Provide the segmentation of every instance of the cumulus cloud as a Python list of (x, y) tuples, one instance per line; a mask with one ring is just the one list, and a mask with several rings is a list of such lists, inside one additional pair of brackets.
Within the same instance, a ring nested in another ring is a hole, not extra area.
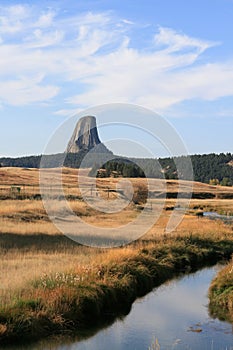
[[(218, 44), (197, 38), (193, 38), (184, 33), (170, 28), (158, 27), (155, 32), (151, 32), (151, 42), (139, 47), (132, 44), (137, 27), (130, 19), (119, 19), (112, 13), (88, 13), (68, 16), (50, 9), (46, 12), (34, 7), (17, 5), (1, 8), (0, 25), (0, 36), (1, 40), (0, 51), (0, 104), (25, 105), (33, 103), (47, 102), (57, 97), (68, 105), (66, 109), (62, 103), (61, 110), (56, 114), (66, 113), (70, 105), (70, 110), (89, 107), (95, 105), (113, 102), (124, 102), (140, 104), (156, 110), (161, 111), (176, 103), (193, 98), (210, 100), (225, 96), (233, 95), (232, 81), (233, 77), (233, 62), (229, 61), (223, 62), (207, 63), (204, 59), (205, 51)], [(68, 96), (66, 88), (70, 91)]]

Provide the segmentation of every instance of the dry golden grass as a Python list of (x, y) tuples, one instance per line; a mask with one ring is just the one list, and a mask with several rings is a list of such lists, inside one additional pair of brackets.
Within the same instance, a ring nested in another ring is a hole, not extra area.
[(1, 254), (0, 267), (0, 279), (1, 283), (0, 292), (0, 300), (2, 305), (11, 300), (11, 295), (15, 294), (16, 291), (27, 287), (27, 283), (45, 274), (48, 274), (72, 270), (75, 268), (78, 269), (83, 266), (89, 266), (96, 261), (96, 257), (99, 253), (97, 250), (95, 251), (88, 252), (88, 248), (82, 247), (77, 247), (76, 249), (60, 252), (56, 251), (48, 253), (45, 249), (44, 253), (33, 250), (30, 252), (22, 252), (16, 249), (5, 254)]
[(59, 232), (57, 228), (50, 222), (40, 221), (42, 222), (22, 222), (14, 220), (8, 220), (0, 218), (0, 234), (5, 234), (5, 233), (9, 234), (26, 235), (35, 235), (42, 234), (51, 235), (55, 235), (59, 234)]
[(214, 280), (213, 280), (209, 289), (209, 295), (210, 303), (209, 308), (214, 317), (217, 317), (223, 320), (226, 320), (233, 323), (233, 287), (232, 289), (233, 283), (233, 258), (217, 275)]
[[(39, 193), (39, 170), (37, 169), (11, 168), (5, 167), (0, 169), (0, 193), (11, 193), (11, 185), (21, 186), (22, 193), (32, 194)], [(79, 169), (63, 168), (62, 171), (62, 182), (66, 193), (79, 195), (80, 193), (78, 189), (78, 174), (84, 183), (87, 181), (87, 175), (90, 169)], [(212, 193), (215, 195), (222, 193), (233, 193), (233, 187), (216, 186), (195, 182), (193, 188), (193, 193)], [(167, 192), (177, 192), (179, 186), (180, 191), (186, 192), (190, 189), (190, 182), (186, 181), (180, 181), (178, 186), (177, 180), (166, 180)], [(120, 178), (105, 178), (97, 180), (97, 185), (100, 190), (102, 189), (102, 194), (106, 193), (106, 188), (115, 189)], [(57, 174), (61, 171), (60, 169), (43, 169), (44, 176), (44, 180), (51, 181), (52, 178), (56, 178)], [(131, 183), (136, 186), (142, 186), (147, 184), (147, 179), (130, 179)], [(164, 180), (157, 179), (153, 179), (154, 186), (160, 188)]]
[[(62, 240), (63, 237), (51, 223), (43, 221), (39, 223), (23, 223), (1, 222), (1, 233), (7, 232), (9, 234), (4, 238), (5, 244), (8, 240), (9, 242), (7, 251), (2, 245), (1, 253), (0, 272), (1, 290), (0, 294), (6, 303), (5, 298), (19, 289), (32, 279), (38, 278), (45, 273), (64, 272), (84, 265), (89, 267), (94, 263), (100, 264), (107, 261), (115, 261), (116, 263), (124, 258), (133, 256), (135, 253), (135, 246), (131, 245), (120, 249), (104, 250), (79, 246), (74, 242), (67, 240), (68, 242)], [(232, 233), (232, 228), (218, 221), (213, 221), (203, 218), (198, 219), (196, 216), (187, 215), (177, 229), (172, 235), (175, 237), (178, 235), (187, 235), (198, 234), (202, 236), (217, 236), (221, 231), (223, 234)], [(143, 241), (158, 240), (163, 236), (165, 227), (168, 220), (168, 212), (163, 211), (161, 217), (152, 229), (143, 237)], [(93, 218), (92, 224), (99, 225), (102, 221), (100, 216), (96, 220)], [(56, 239), (49, 241), (48, 238), (49, 234)], [(46, 234), (41, 243), (40, 234)], [(30, 235), (29, 241), (25, 238)], [(138, 245), (143, 244), (139, 240)], [(35, 238), (39, 236), (39, 241)], [(106, 225), (110, 225), (109, 221)], [(107, 221), (103, 218), (105, 223)]]
[[(118, 284), (118, 273), (124, 274), (126, 264), (132, 269), (132, 276), (124, 275), (121, 282), (123, 290), (126, 282), (130, 284), (131, 278), (137, 269), (137, 264), (141, 265), (138, 271), (143, 281), (149, 267), (154, 260), (158, 250), (162, 255), (160, 277), (163, 282), (163, 266), (170, 269), (174, 261), (182, 266), (182, 254), (185, 262), (187, 249), (193, 253), (194, 249), (197, 259), (207, 252), (209, 241), (216, 245), (217, 249), (221, 249), (221, 242), (225, 242), (227, 251), (229, 236), (229, 243), (233, 238), (232, 225), (226, 225), (220, 221), (214, 221), (203, 217), (199, 218), (195, 214), (200, 211), (216, 211), (222, 213), (233, 213), (233, 200), (219, 199), (192, 199), (188, 210), (182, 221), (172, 234), (166, 236), (165, 229), (169, 219), (173, 213), (173, 209), (177, 204), (175, 199), (160, 199), (155, 196), (149, 200), (153, 209), (158, 210), (162, 208), (161, 215), (152, 228), (138, 241), (124, 247), (111, 249), (102, 249), (80, 246), (62, 234), (50, 220), (40, 199), (35, 200), (33, 196), (40, 194), (39, 181), (39, 174), (38, 169), (0, 168), (0, 198), (8, 198), (0, 201), (0, 307), (5, 311), (8, 307), (9, 317), (13, 303), (18, 302), (20, 316), (22, 308), (21, 299), (23, 295), (30, 301), (42, 298), (45, 303), (44, 310), (56, 310), (54, 315), (63, 315), (64, 311), (62, 299), (64, 295), (69, 299), (73, 289), (64, 283), (68, 277), (80, 276), (92, 286), (99, 280), (108, 288)], [(108, 214), (94, 209), (79, 197), (81, 194), (77, 184), (77, 176), (78, 172), (86, 186), (88, 170), (80, 170), (63, 168), (62, 173), (64, 191), (67, 196), (70, 209), (83, 220), (95, 227), (117, 227), (133, 221), (142, 208), (142, 204), (138, 205), (131, 203), (122, 211), (112, 214)], [(115, 191), (119, 179), (98, 179), (97, 184), (99, 196), (109, 200), (115, 199), (117, 195)], [(218, 187), (199, 183), (194, 183), (194, 193), (210, 193), (215, 196), (220, 193), (233, 193), (233, 188)], [(135, 191), (146, 188), (147, 179), (130, 179)], [(167, 185), (167, 192), (177, 192), (178, 182), (168, 180)], [(56, 176), (58, 169), (45, 169), (45, 180)], [(55, 287), (50, 290), (46, 287), (38, 288), (32, 283), (41, 283), (55, 283)], [(181, 192), (187, 192), (190, 188), (190, 183), (182, 180), (180, 188)], [(21, 187), (20, 201), (17, 197), (12, 185)], [(54, 200), (54, 216), (63, 202)], [(153, 180), (155, 190), (161, 188), (162, 180)], [(178, 204), (182, 207), (188, 203), (185, 199), (181, 199)], [(0, 336), (7, 331), (1, 323), (0, 328)], [(148, 251), (148, 257), (144, 256), (141, 251)], [(61, 313), (57, 314), (56, 302)], [(198, 245), (199, 237), (204, 240)], [(91, 293), (87, 287), (87, 297)], [(57, 188), (52, 192), (56, 195)], [(205, 238), (208, 242), (205, 247)], [(66, 212), (60, 213), (65, 216)], [(170, 253), (166, 250), (171, 248)], [(175, 249), (179, 251), (178, 256)], [(24, 316), (27, 318), (27, 311)]]
[(201, 208), (205, 211), (213, 211), (224, 214), (228, 214), (233, 215), (233, 200), (231, 199), (210, 199), (212, 200), (207, 199), (201, 200), (202, 201), (193, 199), (191, 202), (190, 207), (191, 208), (197, 208), (197, 207)]
[(37, 213), (41, 213), (45, 214), (46, 213), (43, 206), (42, 201), (35, 201), (27, 199), (25, 200), (5, 200), (0, 202), (0, 215), (20, 213), (32, 211)]
[[(31, 280), (39, 277), (45, 273), (53, 273), (82, 268), (94, 264), (101, 264), (111, 260), (117, 262), (123, 259), (132, 257), (135, 253), (135, 246), (144, 244), (144, 241), (159, 240), (164, 236), (165, 228), (172, 211), (163, 210), (159, 219), (148, 233), (135, 245), (131, 245), (120, 249), (104, 250), (79, 246), (62, 235), (49, 219), (43, 206), (42, 200), (19, 200), (14, 199), (0, 201), (0, 251), (1, 255), (0, 266), (0, 295), (4, 303), (15, 291), (26, 285)], [(203, 236), (225, 234), (232, 234), (232, 227), (225, 225), (221, 222), (195, 217), (195, 212), (200, 209), (233, 212), (233, 200), (195, 200), (190, 201), (190, 210), (172, 236), (199, 234)], [(139, 214), (135, 205), (129, 205), (121, 212), (113, 214), (102, 213), (90, 208), (84, 201), (73, 200), (68, 202), (72, 210), (85, 221), (95, 226), (115, 227), (128, 223)], [(39, 193), (38, 178), (38, 169), (28, 170), (13, 168), (1, 168), (0, 173), (0, 187), (5, 191), (9, 191), (12, 184), (25, 185), (24, 190), (30, 193)], [(76, 184), (77, 169), (63, 169), (63, 178), (67, 194), (79, 194)], [(98, 185), (101, 195), (106, 198), (106, 188), (115, 189), (118, 179), (98, 179)], [(198, 192), (221, 191), (233, 192), (233, 189), (211, 186), (205, 184), (195, 183), (194, 190)], [(168, 192), (177, 191), (177, 181), (167, 181)], [(145, 185), (145, 179), (130, 179), (135, 187)], [(173, 207), (177, 202), (171, 198), (165, 201), (165, 207)], [(155, 199), (150, 201), (155, 207), (161, 205), (161, 200)], [(183, 180), (182, 187), (184, 191), (189, 184)], [(54, 173), (55, 169), (47, 169), (48, 174)], [(80, 169), (81, 175), (85, 178), (86, 172)], [(110, 192), (109, 199), (114, 199), (114, 195)]]

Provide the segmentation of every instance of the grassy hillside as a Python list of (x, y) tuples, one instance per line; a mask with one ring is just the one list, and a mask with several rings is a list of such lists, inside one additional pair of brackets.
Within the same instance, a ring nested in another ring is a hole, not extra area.
[[(233, 154), (230, 153), (224, 154), (225, 153), (217, 154), (211, 153), (213, 154), (195, 155), (190, 156), (193, 165), (194, 179), (196, 181), (207, 183), (211, 181), (215, 184), (219, 184), (233, 186)], [(147, 177), (158, 178), (163, 178), (164, 176), (168, 179), (177, 179), (177, 170), (173, 158), (161, 158), (157, 160), (151, 159), (142, 159), (132, 158), (131, 161), (136, 161), (139, 166), (147, 173)], [(50, 168), (62, 166), (74, 168), (79, 168), (82, 161), (87, 152), (80, 152), (76, 154), (71, 153), (64, 155), (66, 154), (48, 155), (43, 158), (43, 167), (47, 167)], [(0, 163), (2, 166), (13, 167), (40, 168), (41, 156), (27, 156), (29, 157), (9, 158), (0, 158)], [(88, 157), (82, 165), (84, 167), (98, 167), (101, 163), (101, 165), (111, 159), (112, 153), (110, 152), (105, 152), (96, 154), (91, 152)], [(185, 157), (176, 157), (180, 164)], [(185, 176), (181, 175), (181, 179), (186, 180)], [(158, 162), (159, 160), (160, 167), (158, 167)]]

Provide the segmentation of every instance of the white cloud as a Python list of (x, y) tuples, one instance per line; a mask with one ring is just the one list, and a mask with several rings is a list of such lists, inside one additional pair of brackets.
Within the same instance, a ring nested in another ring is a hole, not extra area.
[(0, 33), (5, 34), (14, 34), (22, 30), (24, 24), (22, 23), (28, 18), (29, 14), (29, 11), (27, 6), (19, 5), (11, 5), (13, 6), (6, 7), (0, 6), (0, 14), (1, 12), (0, 19)]
[(192, 38), (182, 33), (179, 33), (170, 28), (166, 28), (160, 27), (158, 32), (154, 37), (156, 46), (157, 45), (166, 46), (168, 52), (177, 52), (181, 51), (185, 49), (192, 48), (196, 50), (196, 51), (200, 53), (213, 46), (217, 45), (217, 43), (214, 43), (201, 40), (194, 38)]
[(69, 117), (74, 115), (82, 111), (84, 109), (79, 108), (81, 109), (64, 109), (58, 110), (53, 113), (54, 115), (65, 116)]
[(36, 23), (35, 22), (35, 27), (41, 27), (39, 28), (43, 27), (42, 28), (51, 26), (53, 22), (53, 20), (56, 14), (52, 11), (48, 11), (47, 13), (42, 13), (44, 14), (40, 15)]
[[(59, 113), (67, 113), (64, 102), (73, 110), (111, 102), (126, 102), (140, 104), (161, 111), (175, 103), (194, 98), (210, 100), (224, 96), (233, 95), (233, 62), (204, 63), (204, 54), (206, 50), (217, 44), (197, 38), (193, 38), (169, 28), (159, 27), (156, 33), (151, 32), (152, 46), (148, 47), (131, 47), (134, 23), (127, 19), (115, 18), (112, 13), (89, 13), (63, 17), (58, 13), (49, 8), (47, 12), (41, 11), (37, 8), (18, 5), (1, 8), (0, 25), (0, 36), (2, 41), (0, 47), (0, 103), (5, 104), (19, 105), (49, 101), (59, 95), (61, 106)], [(70, 97), (64, 97), (65, 90), (68, 85)]]
[(44, 85), (40, 84), (43, 78), (39, 76), (30, 79), (23, 77), (17, 80), (12, 80), (0, 82), (0, 103), (2, 102), (7, 103), (14, 106), (18, 106), (38, 102), (42, 102), (47, 101), (54, 97), (54, 96), (58, 94), (58, 89), (56, 86), (48, 85)]
[(5, 10), (6, 15), (7, 15), (11, 18), (19, 19), (23, 19), (28, 16), (28, 11), (26, 6), (18, 4), (19, 5), (13, 5), (5, 8), (6, 12)]
[(122, 19), (122, 22), (126, 24), (132, 25), (135, 23), (131, 21), (126, 19)]
[(33, 48), (35, 48), (51, 46), (57, 45), (62, 42), (63, 36), (64, 38), (64, 33), (61, 31), (56, 30), (54, 31), (43, 33), (44, 32), (40, 29), (37, 29), (33, 31), (32, 35), (25, 40), (29, 42), (28, 47)]

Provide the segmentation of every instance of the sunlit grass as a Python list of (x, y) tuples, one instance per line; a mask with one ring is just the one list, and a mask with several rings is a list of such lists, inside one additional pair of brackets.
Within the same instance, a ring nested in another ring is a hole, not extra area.
[(214, 316), (223, 319), (233, 322), (233, 257), (232, 260), (218, 273), (216, 277), (212, 282), (209, 291), (210, 305), (210, 309)]
[[(173, 199), (167, 199), (159, 218), (152, 228), (139, 240), (121, 248), (107, 249), (90, 248), (79, 245), (61, 234), (48, 217), (41, 200), (24, 199), (18, 200), (13, 198), (0, 201), (0, 306), (0, 317), (10, 317), (10, 310), (14, 309), (14, 320), (17, 324), (20, 312), (37, 320), (46, 319), (49, 325), (62, 329), (66, 314), (68, 319), (76, 316), (68, 314), (73, 310), (80, 316), (80, 305), (89, 310), (84, 300), (88, 299), (95, 312), (95, 317), (100, 317), (100, 311), (103, 306), (113, 308), (119, 303), (123, 307), (124, 302), (130, 305), (137, 295), (141, 295), (157, 284), (161, 283), (174, 275), (178, 271), (183, 271), (187, 267), (200, 265), (211, 256), (223, 255), (227, 256), (232, 249), (233, 235), (232, 226), (219, 221), (212, 221), (206, 218), (199, 218), (195, 215), (198, 210), (206, 210), (233, 212), (233, 200), (191, 200), (190, 207), (181, 223), (172, 234), (166, 235), (165, 230), (168, 221), (173, 211), (164, 209), (168, 207), (174, 207), (177, 202)], [(101, 213), (91, 208), (83, 201), (78, 199), (67, 202), (74, 213), (93, 226), (116, 227), (132, 221), (139, 213), (139, 207), (132, 203), (121, 212), (113, 214)], [(0, 170), (4, 176), (0, 179), (0, 184), (5, 191), (10, 191), (10, 183), (29, 184), (25, 191), (38, 193), (38, 170), (11, 169)], [(76, 176), (77, 170), (66, 169), (63, 176), (65, 181), (67, 194), (78, 195), (78, 191), (74, 183)], [(115, 187), (118, 179), (99, 179), (99, 185), (101, 196), (106, 197), (105, 188), (109, 186)], [(196, 190), (204, 191), (219, 190), (204, 184), (196, 184)], [(0, 321), (0, 335), (13, 330)], [(177, 191), (177, 181), (169, 181), (169, 191)], [(161, 199), (150, 199), (154, 209), (161, 206)], [(144, 179), (131, 179), (135, 186), (144, 185)], [(159, 350), (159, 343), (155, 341), (149, 349), (154, 350)], [(24, 328), (19, 328), (17, 332), (28, 332), (28, 327)], [(184, 190), (187, 184), (183, 181)]]

